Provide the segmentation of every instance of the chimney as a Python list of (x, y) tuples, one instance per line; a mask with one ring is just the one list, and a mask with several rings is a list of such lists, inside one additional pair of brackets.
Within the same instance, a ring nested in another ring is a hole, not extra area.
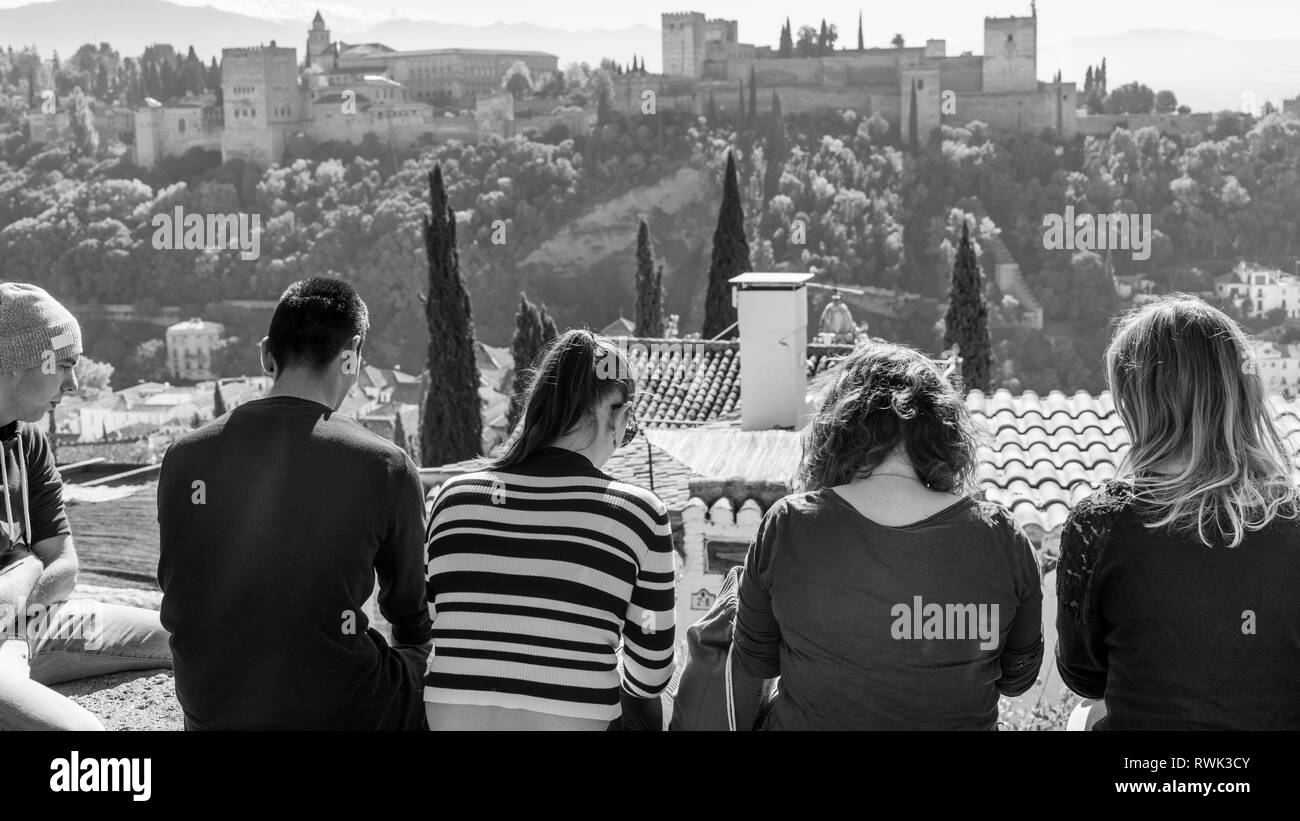
[(814, 275), (799, 273), (746, 273), (728, 280), (734, 286), (733, 303), (737, 306), (741, 359), (741, 388), (742, 430), (756, 430), (778, 428), (800, 429), (807, 420), (806, 395), (807, 367), (807, 300), (805, 284)]

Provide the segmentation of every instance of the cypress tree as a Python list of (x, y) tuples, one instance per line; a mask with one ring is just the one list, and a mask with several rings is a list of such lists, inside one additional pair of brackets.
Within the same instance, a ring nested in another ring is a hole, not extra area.
[(944, 346), (950, 348), (955, 344), (959, 346), (959, 354), (962, 359), (962, 374), (965, 390), (978, 389), (987, 393), (990, 388), (992, 365), (992, 352), (988, 324), (988, 310), (983, 291), (981, 270), (970, 241), (968, 224), (963, 220), (962, 236), (952, 270), (948, 297), (949, 301), (945, 319)]
[(1093, 83), (1093, 70), (1091, 64), (1086, 69), (1084, 89), (1085, 92), (1091, 91)]
[(917, 153), (919, 146), (918, 131), (917, 97), (915, 80), (911, 82), (910, 103), (910, 108), (908, 122), (908, 137), (909, 149), (913, 154)]
[(404, 428), (400, 406), (395, 413), (393, 439), (394, 443), (405, 452), (407, 452), (406, 434)]
[(711, 91), (709, 97), (706, 117), (709, 125), (715, 125), (717, 120), (717, 112), (715, 100), (713, 92)]
[(791, 23), (788, 16), (780, 37), (778, 53), (781, 58), (790, 58), (793, 54), (793, 43)]
[(788, 142), (786, 137), (779, 98), (773, 90), (772, 101), (772, 114), (770, 120), (769, 132), (764, 151), (766, 164), (764, 179), (764, 206), (779, 193), (779, 185), (784, 164), (789, 154)]
[(750, 119), (752, 123), (757, 124), (758, 120), (757, 86), (756, 72), (754, 67), (751, 63), (749, 77), (750, 84), (749, 91), (749, 101), (748, 110)]
[(220, 388), (219, 380), (214, 379), (214, 396), (213, 419), (217, 418), (226, 414), (227, 410)]
[(662, 265), (656, 267), (649, 227), (645, 218), (639, 220), (636, 249), (636, 298), (635, 313), (636, 335), (645, 338), (660, 338), (663, 334), (663, 320)]
[[(744, 219), (733, 153), (729, 152), (724, 179), (723, 197), (713, 239), (712, 254), (706, 297), (703, 337), (709, 339), (717, 336), (736, 322), (737, 314), (731, 300), (729, 278), (751, 271), (750, 253), (744, 230)], [(727, 331), (730, 338), (736, 336), (736, 328)]]
[(424, 466), (435, 466), (474, 457), (480, 452), (482, 425), (479, 392), (480, 379), (477, 367), (470, 299), (460, 273), (456, 239), (455, 214), (448, 204), (440, 164), (429, 175), (431, 214), (423, 220), (428, 272), (428, 293), (424, 303), (429, 334), (428, 359), (429, 389), (426, 395), (421, 432), (421, 453)]
[(745, 86), (742, 79), (739, 84), (739, 92), (737, 120), (737, 129), (743, 129), (746, 121), (745, 96)]
[(857, 47), (860, 52), (865, 50), (863, 31), (862, 11), (860, 11), (858, 27), (858, 45)]
[(539, 309), (541, 321), (543, 345), (558, 337), (559, 333), (556, 323), (546, 309), (545, 305), (541, 305)]
[(546, 340), (539, 308), (528, 300), (525, 293), (521, 292), (519, 309), (516, 316), (516, 325), (511, 344), (511, 350), (514, 363), (514, 373), (512, 394), (507, 419), (508, 429), (512, 431), (523, 410), (523, 402), (530, 379), (533, 365)]

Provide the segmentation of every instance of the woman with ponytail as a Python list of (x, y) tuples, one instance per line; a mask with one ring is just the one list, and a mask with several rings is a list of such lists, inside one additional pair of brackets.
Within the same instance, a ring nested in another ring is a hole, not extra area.
[(1101, 729), (1300, 729), (1300, 500), (1292, 451), (1279, 431), (1245, 334), (1227, 315), (1197, 298), (1175, 294), (1125, 316), (1106, 351), (1105, 366), (1115, 409), (1132, 443), (1115, 479), (1078, 503), (1063, 526), (1058, 574), (1058, 663), (1063, 680), (1076, 693), (1101, 703), (1081, 724)]
[(612, 343), (585, 330), (570, 330), (554, 340), (544, 352), (525, 398), (521, 421), (500, 454), (483, 470), (452, 478), (442, 486), (431, 511), (427, 532), (427, 592), (433, 623), (434, 650), (424, 679), (426, 711), (431, 729), (519, 729), (602, 730), (619, 725), (626, 708), (637, 711), (640, 725), (656, 725), (660, 695), (673, 672), (675, 577), (671, 532), (666, 507), (652, 492), (614, 480), (599, 469), (619, 447), (628, 444), (638, 429), (632, 415), (635, 388), (626, 357)]
[[(743, 687), (780, 675), (779, 691), (764, 724), (764, 729), (996, 729), (999, 694), (1017, 696), (1033, 685), (1042, 657), (1040, 574), (1031, 543), (1005, 507), (971, 497), (977, 443), (962, 393), (921, 352), (902, 346), (877, 343), (850, 355), (806, 432), (795, 492), (776, 503), (767, 513), (749, 549), (740, 586), (734, 645)], [(753, 726), (749, 716), (736, 716), (740, 726)]]

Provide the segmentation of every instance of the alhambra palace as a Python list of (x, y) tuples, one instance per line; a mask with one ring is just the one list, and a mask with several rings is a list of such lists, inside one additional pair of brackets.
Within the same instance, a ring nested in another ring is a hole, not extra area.
[[(97, 127), (132, 142), (136, 163), (146, 167), (194, 148), (221, 152), (222, 160), (245, 159), (266, 167), (279, 161), (293, 141), (361, 143), (369, 134), (388, 147), (502, 136), (563, 125), (573, 134), (588, 134), (596, 119), (596, 104), (538, 110), (537, 101), (518, 101), (502, 88), (504, 75), (520, 62), (534, 79), (560, 70), (558, 56), (538, 51), (463, 49), (399, 51), (382, 44), (334, 42), (319, 11), (309, 29), (302, 63), (295, 48), (275, 44), (222, 49), (222, 93), (148, 101), (137, 109), (96, 111)], [(655, 110), (704, 114), (712, 97), (726, 107), (753, 82), (757, 85), (757, 114), (768, 113), (777, 94), (784, 114), (850, 108), (864, 115), (880, 113), (896, 130), (908, 126), (914, 98), (918, 133), (927, 136), (937, 127), (979, 121), (997, 131), (1039, 133), (1048, 130), (1068, 138), (1080, 134), (1107, 134), (1120, 124), (1179, 132), (1204, 130), (1213, 114), (1089, 115), (1082, 109), (1075, 83), (1063, 81), (1059, 70), (1050, 83), (1038, 79), (1036, 8), (1027, 16), (985, 17), (983, 55), (949, 55), (943, 39), (928, 39), (924, 45), (842, 50), (824, 56), (783, 58), (771, 47), (740, 42), (738, 22), (691, 12), (662, 14), (662, 73), (631, 72), (612, 76), (614, 108), (630, 117), (643, 116), (647, 90), (654, 93)], [(67, 113), (28, 115), (33, 138), (40, 141), (67, 127)]]

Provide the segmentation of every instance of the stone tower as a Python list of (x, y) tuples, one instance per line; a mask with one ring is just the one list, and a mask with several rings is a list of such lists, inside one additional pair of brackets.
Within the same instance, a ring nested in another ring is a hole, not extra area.
[(267, 166), (282, 159), (287, 134), (298, 126), (303, 117), (303, 94), (299, 91), (296, 49), (275, 46), (274, 41), (270, 47), (224, 48), (221, 69), (224, 110), (224, 131), (222, 137), (222, 162), (238, 157)]
[(1036, 63), (1037, 33), (1036, 8), (1029, 17), (984, 18), (983, 93), (1025, 92), (1037, 90)]
[(706, 16), (698, 11), (677, 13), (662, 13), (661, 20), (663, 74), (673, 76), (684, 76), (698, 79), (702, 76), (705, 56)]
[[(318, 65), (317, 59), (330, 48), (330, 32), (326, 27), (321, 13), (317, 11), (314, 18), (308, 36), (306, 52), (306, 65)], [(332, 68), (332, 66), (321, 66), (325, 68)]]

